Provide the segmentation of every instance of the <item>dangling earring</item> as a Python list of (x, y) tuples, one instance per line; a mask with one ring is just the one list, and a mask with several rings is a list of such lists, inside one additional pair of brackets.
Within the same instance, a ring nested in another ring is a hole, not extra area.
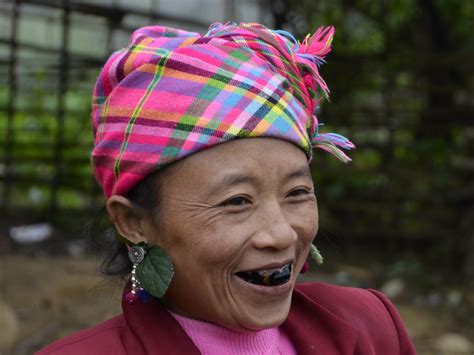
[(319, 265), (323, 264), (324, 260), (321, 254), (317, 248), (314, 244), (311, 244), (310, 254), (314, 261)]
[[(324, 259), (323, 258), (321, 254), (317, 248), (314, 244), (311, 244), (310, 254), (314, 261), (319, 265), (323, 264)], [(307, 272), (309, 268), (309, 264), (306, 260), (301, 270), (300, 271), (301, 274), (303, 274)]]
[(140, 299), (143, 303), (149, 300), (150, 295), (160, 298), (163, 297), (167, 290), (174, 274), (174, 270), (171, 259), (165, 251), (156, 245), (151, 246), (143, 242), (129, 247), (129, 251), (128, 256), (133, 265), (131, 273), (132, 290), (125, 295), (125, 300), (128, 304), (133, 305)]
[(126, 294), (125, 297), (126, 302), (131, 305), (135, 304), (140, 298), (140, 293), (143, 294), (146, 292), (140, 285), (140, 281), (138, 279), (136, 274), (137, 270), (137, 266), (142, 262), (145, 257), (146, 253), (144, 247), (137, 245), (132, 246), (128, 246), (128, 256), (130, 261), (132, 262), (133, 266), (131, 273), (131, 291)]

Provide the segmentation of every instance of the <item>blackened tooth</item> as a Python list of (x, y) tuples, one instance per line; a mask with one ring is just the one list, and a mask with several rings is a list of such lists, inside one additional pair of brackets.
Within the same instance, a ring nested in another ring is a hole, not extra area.
[(279, 271), (276, 271), (272, 273), (272, 285), (278, 285), (282, 284), (286, 282), (290, 279), (291, 275), (291, 266), (287, 265)]
[(290, 264), (279, 269), (258, 271), (244, 272), (240, 272), (236, 274), (240, 278), (247, 282), (258, 285), (271, 286), (276, 286), (287, 282), (290, 280), (291, 276), (292, 265)]

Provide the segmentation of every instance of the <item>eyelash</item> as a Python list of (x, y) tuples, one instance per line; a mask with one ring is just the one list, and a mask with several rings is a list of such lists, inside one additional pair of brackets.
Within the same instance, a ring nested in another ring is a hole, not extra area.
[(296, 192), (303, 192), (301, 193), (303, 194), (299, 193), (295, 196), (308, 195), (311, 193), (309, 190), (301, 188), (294, 190), (289, 193), (289, 195), (294, 196), (296, 195), (292, 195)]
[(244, 200), (249, 203), (250, 203), (250, 201), (247, 197), (243, 196), (236, 196), (224, 202), (223, 205), (228, 206), (226, 205), (233, 206), (241, 206), (244, 205), (239, 203), (235, 204), (231, 202), (235, 201), (234, 202), (237, 200)]
[[(251, 202), (247, 197), (243, 196), (237, 196), (228, 200), (223, 203), (224, 206), (241, 206), (245, 205), (242, 203), (232, 203), (237, 201), (242, 202), (242, 201), (246, 202), (245, 204), (252, 203)], [(300, 188), (295, 190), (294, 190), (289, 193), (289, 197), (298, 197), (304, 195), (308, 195), (312, 192), (306, 189)], [(294, 193), (298, 193), (295, 196)]]

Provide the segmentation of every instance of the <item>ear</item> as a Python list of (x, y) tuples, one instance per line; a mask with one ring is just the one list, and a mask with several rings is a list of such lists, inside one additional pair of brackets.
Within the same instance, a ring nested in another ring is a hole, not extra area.
[(114, 225), (117, 232), (132, 243), (135, 244), (142, 242), (147, 242), (145, 222), (146, 217), (143, 213), (139, 213), (133, 205), (131, 201), (124, 197), (118, 195), (114, 195), (108, 199), (106, 203), (106, 207), (110, 220)]

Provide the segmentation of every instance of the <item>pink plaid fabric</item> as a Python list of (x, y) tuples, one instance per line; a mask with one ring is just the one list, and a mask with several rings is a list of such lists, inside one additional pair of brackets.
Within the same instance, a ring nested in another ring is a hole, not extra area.
[(206, 35), (158, 26), (141, 28), (135, 31), (127, 48), (112, 54), (100, 74), (94, 90), (92, 119), (95, 141), (92, 157), (94, 172), (107, 197), (115, 194), (125, 195), (145, 177), (173, 162), (196, 152), (233, 139), (256, 137), (272, 137), (292, 142), (302, 149), (311, 161), (313, 146), (329, 151), (345, 162), (350, 160), (339, 148), (351, 149), (355, 146), (341, 135), (318, 132), (318, 121), (313, 112), (323, 96), (327, 96), (328, 88), (319, 74), (318, 66), (329, 51), (334, 31), (332, 27), (320, 28), (313, 36), (309, 36), (300, 44), (287, 32), (268, 29), (260, 24), (242, 23), (238, 25), (230, 24), (213, 24)]

